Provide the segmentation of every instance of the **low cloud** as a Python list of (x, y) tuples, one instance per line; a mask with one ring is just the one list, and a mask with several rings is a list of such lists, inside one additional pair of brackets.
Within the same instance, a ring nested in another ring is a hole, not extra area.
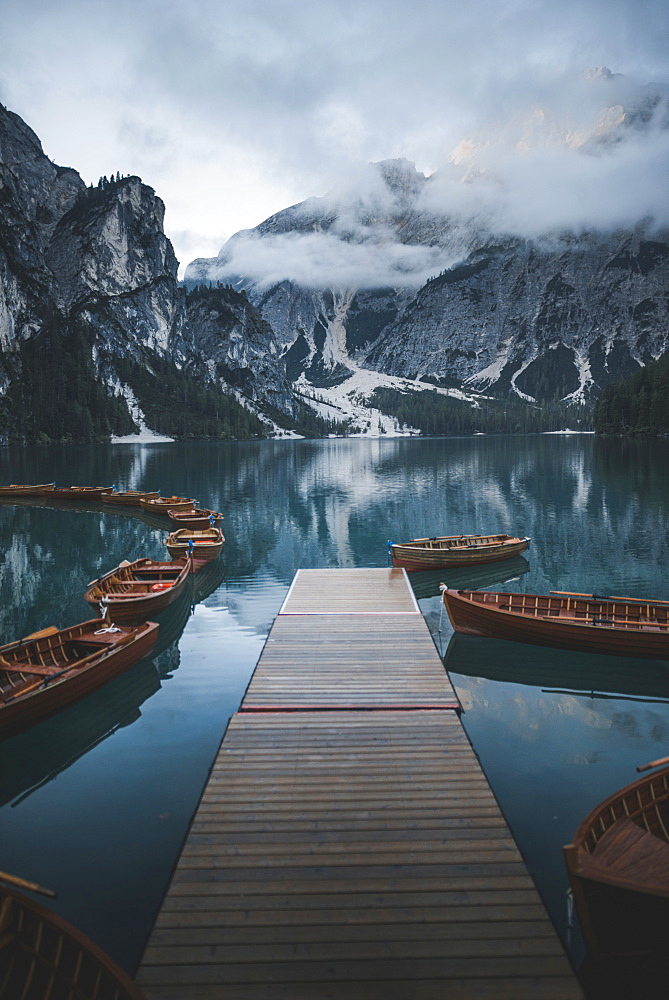
[(310, 199), (267, 221), (258, 230), (239, 233), (222, 248), (218, 259), (209, 263), (209, 278), (225, 281), (241, 276), (262, 287), (288, 279), (306, 287), (416, 287), (461, 259), (490, 235), (542, 238), (559, 234), (628, 229), (643, 221), (652, 228), (669, 227), (669, 89), (659, 85), (647, 87), (603, 71), (565, 83), (557, 94), (545, 93), (543, 104), (532, 104), (506, 122), (488, 121), (455, 147), (446, 163), (428, 178), (406, 160), (386, 161), (352, 173), (324, 197)]
[(403, 245), (392, 238), (361, 243), (346, 242), (333, 232), (312, 232), (307, 234), (291, 233), (261, 237), (248, 233), (241, 234), (225, 245), (223, 257), (210, 263), (206, 273), (209, 280), (226, 282), (241, 276), (251, 280), (261, 288), (289, 280), (308, 288), (419, 287), (443, 268), (446, 260), (453, 264), (456, 259), (446, 257), (441, 247)]
[[(364, 163), (407, 156), (435, 181), (424, 189), (441, 212), (462, 217), (482, 212), (493, 225), (531, 233), (545, 226), (627, 225), (637, 215), (664, 219), (666, 146), (661, 134), (635, 148), (633, 141), (596, 165), (576, 143), (603, 108), (628, 104), (630, 81), (669, 81), (669, 22), (665, 0), (504, 0), (441, 0), (245, 0), (193, 0), (188, 6), (173, 0), (63, 0), (57, 6), (44, 0), (5, 0), (3, 7), (3, 59), (0, 68), (0, 99), (29, 123), (54, 161), (75, 167), (88, 182), (111, 172), (139, 174), (165, 202), (167, 227), (183, 263), (191, 252), (177, 234), (197, 231), (210, 241), (255, 225), (286, 206), (335, 188), (338, 177), (354, 175)], [(399, 251), (400, 266), (386, 248), (390, 277), (407, 265), (410, 274), (423, 273), (412, 252)], [(625, 76), (584, 82), (583, 70), (606, 64)], [(456, 164), (447, 158), (457, 148), (474, 154)], [(328, 245), (342, 271), (346, 248)], [(350, 269), (364, 264), (351, 240)], [(310, 242), (304, 248), (309, 260), (319, 259)], [(194, 256), (209, 252), (204, 242), (194, 249)], [(377, 271), (372, 260), (362, 275)]]

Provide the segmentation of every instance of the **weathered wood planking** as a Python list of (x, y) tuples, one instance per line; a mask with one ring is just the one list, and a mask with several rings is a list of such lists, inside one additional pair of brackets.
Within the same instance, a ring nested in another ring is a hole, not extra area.
[(330, 614), (380, 614), (384, 615), (412, 613), (420, 616), (420, 611), (403, 569), (370, 569), (356, 568), (335, 570), (303, 569), (297, 571), (280, 612), (281, 615)]
[(422, 615), (409, 614), (379, 615), (324, 614), (296, 615), (280, 614), (274, 623), (242, 705), (242, 710), (275, 707), (372, 707), (377, 706), (458, 707), (457, 699)]
[(582, 995), (554, 931), (457, 716), (454, 693), (402, 570), (299, 571), (269, 637), (240, 710), (230, 723), (140, 967), (138, 980), (149, 1000), (434, 1000), (568, 1000)]

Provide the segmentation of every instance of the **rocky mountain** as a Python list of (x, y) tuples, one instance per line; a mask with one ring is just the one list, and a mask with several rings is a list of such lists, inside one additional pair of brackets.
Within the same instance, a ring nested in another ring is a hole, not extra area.
[(369, 387), (393, 376), (405, 392), (417, 380), (473, 401), (489, 395), (530, 403), (560, 400), (565, 404), (591, 402), (607, 383), (661, 355), (669, 346), (669, 235), (666, 191), (644, 196), (644, 170), (665, 171), (669, 120), (667, 87), (640, 87), (602, 68), (587, 81), (589, 103), (578, 125), (536, 110), (511, 133), (461, 143), (443, 169), (427, 177), (404, 159), (372, 164), (355, 182), (322, 198), (310, 198), (229, 239), (216, 258), (192, 262), (186, 272), (186, 283), (224, 281), (244, 290), (274, 330), (293, 381), (344, 395), (365, 371)]
[(554, 428), (584, 411), (608, 383), (662, 355), (669, 347), (669, 218), (665, 180), (669, 140), (669, 90), (656, 85), (641, 88), (601, 69), (589, 82), (588, 100), (578, 122), (538, 109), (506, 131), (491, 126), (486, 135), (463, 141), (440, 170), (427, 176), (405, 159), (377, 162), (322, 198), (310, 198), (229, 239), (216, 259), (195, 261), (187, 268), (185, 288), (177, 283), (177, 261), (163, 229), (164, 205), (138, 177), (103, 178), (87, 187), (75, 170), (51, 163), (31, 129), (16, 115), (0, 106), (0, 443), (104, 440), (146, 429), (170, 437), (248, 437), (287, 433), (436, 433)]
[(97, 186), (87, 187), (75, 170), (54, 165), (44, 153), (38, 138), (18, 116), (0, 106), (0, 440), (11, 441), (97, 440), (147, 427), (170, 436), (260, 436), (276, 432), (276, 416), (286, 428), (294, 426), (295, 401), (271, 330), (245, 296), (226, 288), (208, 291), (206, 305), (199, 296), (190, 315), (185, 291), (177, 282), (177, 260), (163, 230), (164, 204), (138, 177), (102, 178)]

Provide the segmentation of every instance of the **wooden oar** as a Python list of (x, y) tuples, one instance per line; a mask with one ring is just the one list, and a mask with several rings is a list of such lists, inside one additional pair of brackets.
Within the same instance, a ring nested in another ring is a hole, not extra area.
[(606, 596), (594, 594), (567, 592), (553, 590), (549, 593), (559, 595), (581, 597), (599, 601), (619, 601), (629, 603), (638, 603), (652, 605), (669, 605), (669, 601), (665, 601), (652, 599), (638, 598), (632, 598), (620, 596)]
[(57, 893), (50, 889), (43, 887), (38, 884), (0, 871), (0, 881), (53, 898), (57, 898)]
[(637, 772), (643, 772), (665, 764), (669, 764), (669, 757), (665, 757), (653, 761), (641, 766), (636, 767)]
[(50, 626), (45, 628), (4, 646), (0, 647), (0, 651), (4, 652), (4, 651), (15, 648), (25, 643), (57, 633), (60, 630), (55, 626)]

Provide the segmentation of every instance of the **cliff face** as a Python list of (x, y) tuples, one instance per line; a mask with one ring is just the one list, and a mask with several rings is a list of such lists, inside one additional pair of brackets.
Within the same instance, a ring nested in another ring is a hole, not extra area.
[[(199, 301), (189, 319), (185, 293), (177, 282), (177, 260), (163, 230), (164, 204), (138, 177), (102, 179), (97, 187), (87, 187), (75, 170), (55, 166), (42, 151), (39, 139), (18, 116), (0, 107), (0, 438), (7, 440), (87, 440), (131, 432), (136, 425), (154, 427), (158, 420), (162, 434), (232, 435), (231, 427), (252, 434), (271, 432), (272, 422), (260, 423), (255, 415), (273, 407), (291, 413), (292, 396), (269, 329), (245, 297), (225, 289), (216, 290), (217, 308), (205, 310)], [(190, 380), (198, 388), (190, 419), (170, 422), (169, 401), (157, 408), (155, 399), (166, 379), (172, 384)], [(229, 421), (210, 420), (205, 414), (222, 410), (213, 397), (224, 395)], [(234, 409), (250, 411), (249, 421), (230, 416)]]
[[(228, 280), (245, 289), (282, 343), (289, 375), (321, 386), (342, 382), (357, 367), (410, 379), (423, 378), (468, 392), (482, 391), (528, 399), (587, 400), (596, 396), (605, 384), (657, 357), (669, 348), (669, 232), (643, 223), (631, 230), (538, 238), (497, 237), (473, 220), (468, 223), (426, 213), (423, 206), (427, 180), (422, 185), (411, 183), (413, 168), (398, 161), (393, 172), (386, 163), (379, 165), (389, 211), (375, 215), (353, 198), (337, 213), (310, 200), (227, 242), (218, 258), (193, 262), (186, 272), (186, 280)], [(305, 258), (293, 264), (299, 274), (308, 275), (307, 260), (320, 242), (324, 253), (338, 223), (337, 250), (359, 250), (361, 287), (350, 272), (347, 285), (314, 287), (289, 278), (273, 282), (258, 274), (237, 273), (247, 244), (278, 251), (277, 234), (303, 248)], [(365, 271), (372, 253), (396, 264), (385, 273), (388, 283), (375, 287)], [(425, 278), (424, 271), (431, 268), (435, 276)]]
[(386, 328), (366, 356), (365, 363), (377, 370), (409, 377), (426, 376), (465, 388), (514, 394), (531, 399), (586, 399), (597, 395), (605, 384), (663, 354), (669, 347), (669, 232), (648, 233), (642, 226), (633, 232), (591, 235), (547, 243), (510, 241), (505, 245), (487, 245), (469, 256), (462, 264), (429, 281)]
[(350, 184), (276, 214), (254, 229), (236, 234), (223, 246), (217, 258), (193, 261), (186, 271), (186, 281), (225, 281), (245, 290), (269, 322), (283, 348), (290, 376), (322, 387), (344, 382), (354, 370), (428, 381), (466, 394), (484, 392), (520, 400), (590, 401), (610, 381), (646, 364), (669, 348), (669, 216), (659, 181), (669, 136), (669, 88), (659, 84), (643, 86), (601, 67), (580, 82), (579, 107), (566, 107), (573, 96), (557, 95), (558, 113), (533, 107), (525, 120), (491, 124), (487, 133), (461, 142), (442, 169), (427, 178), (405, 159), (373, 164)]

